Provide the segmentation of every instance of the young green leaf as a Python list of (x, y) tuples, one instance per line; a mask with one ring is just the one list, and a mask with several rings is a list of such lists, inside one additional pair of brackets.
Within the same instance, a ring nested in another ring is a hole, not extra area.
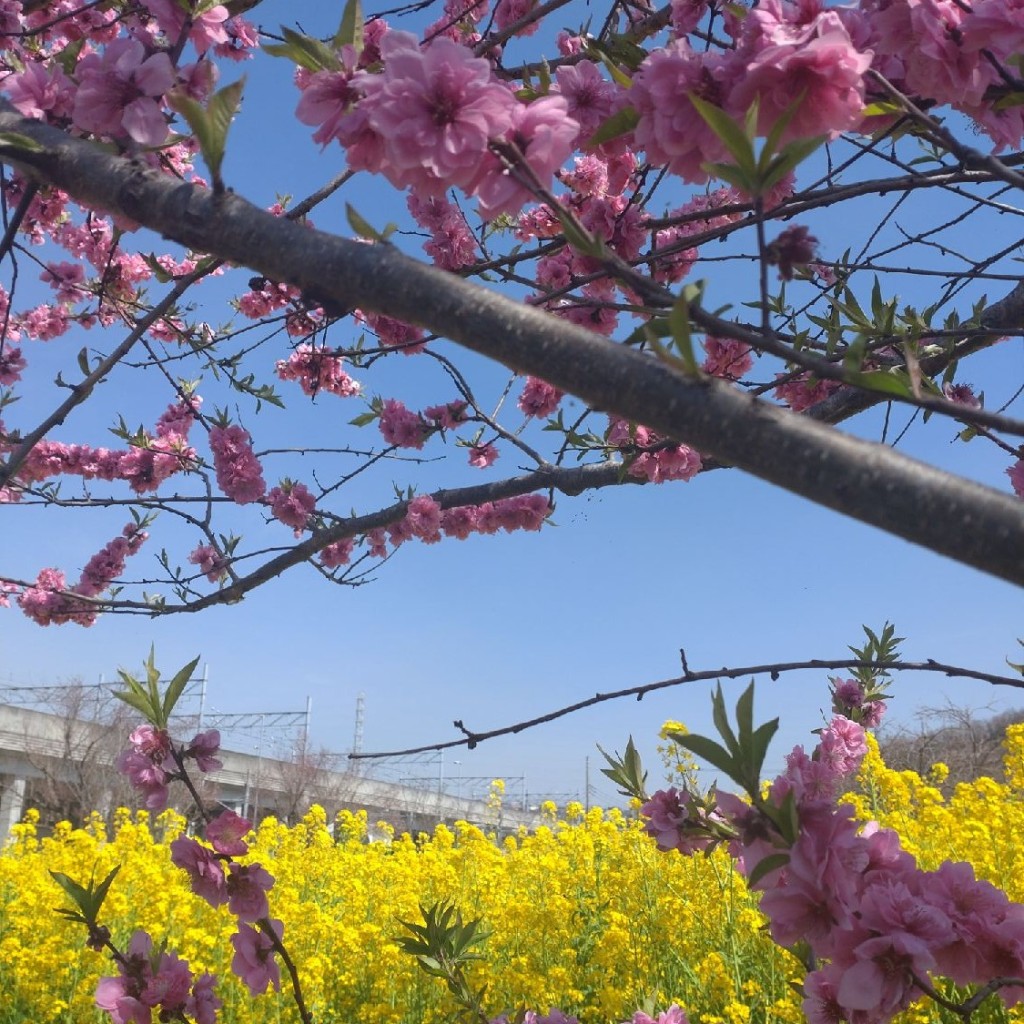
[(197, 657), (181, 669), (170, 681), (164, 693), (162, 705), (162, 713), (163, 723), (165, 727), (175, 706), (199, 662), (201, 657)]
[(362, 52), (364, 45), (364, 34), (365, 20), (360, 0), (347, 0), (340, 25), (332, 41), (333, 46), (336, 50), (346, 45), (353, 46), (357, 54)]
[(185, 118), (198, 142), (202, 156), (210, 171), (215, 191), (223, 191), (223, 183), (220, 172), (225, 152), (227, 135), (231, 122), (239, 108), (245, 77), (217, 92), (210, 99), (205, 110), (199, 103), (181, 91), (168, 94), (168, 104)]

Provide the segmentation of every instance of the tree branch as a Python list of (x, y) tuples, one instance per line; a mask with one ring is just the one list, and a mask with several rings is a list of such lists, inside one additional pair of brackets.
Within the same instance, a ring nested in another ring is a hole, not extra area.
[(602, 693), (537, 717), (488, 731), (475, 732), (465, 727), (460, 719), (452, 724), (464, 735), (464, 739), (444, 741), (396, 751), (348, 754), (350, 760), (387, 758), (453, 748), (463, 746), (473, 750), (479, 743), (504, 735), (516, 734), (602, 703), (632, 696), (639, 702), (648, 693), (693, 682), (769, 674), (774, 682), (782, 672), (812, 670), (869, 669), (893, 671), (915, 671), (939, 673), (951, 677), (967, 678), (1024, 689), (1024, 678), (1002, 676), (942, 663), (929, 659), (923, 662), (891, 661), (875, 661), (855, 659), (824, 660), (816, 659), (692, 672), (686, 668), (685, 654), (681, 651), (684, 673), (678, 677), (619, 690)]
[(539, 376), (597, 408), (638, 422), (799, 495), (1011, 582), (1024, 585), (1024, 506), (1012, 497), (925, 465), (883, 446), (856, 439), (747, 395), (718, 380), (686, 377), (659, 361), (406, 256), (388, 244), (365, 245), (274, 217), (230, 193), (219, 195), (179, 182), (31, 119), (22, 118), (6, 104), (0, 108), (0, 131), (27, 136), (43, 148), (35, 152), (6, 143), (0, 150), (0, 159), (65, 190), (79, 202), (123, 215), (182, 244), (249, 267), (270, 278), (296, 285), (311, 299), (383, 313), (426, 328), (518, 371)]

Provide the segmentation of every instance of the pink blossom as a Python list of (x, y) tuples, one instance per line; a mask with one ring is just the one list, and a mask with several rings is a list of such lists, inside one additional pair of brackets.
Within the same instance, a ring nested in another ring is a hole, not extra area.
[(253, 452), (248, 434), (241, 426), (232, 425), (225, 427), (214, 427), (210, 430), (209, 441), (214, 458), (217, 481), (224, 493), (239, 505), (260, 500), (267, 491), (259, 462)]
[(840, 776), (850, 775), (857, 770), (867, 750), (867, 746), (863, 727), (838, 714), (821, 733), (819, 746), (821, 760)]
[(630, 94), (640, 119), (634, 133), (636, 146), (646, 151), (649, 160), (658, 165), (666, 165), (671, 172), (692, 183), (705, 183), (709, 176), (701, 164), (726, 158), (727, 154), (723, 144), (696, 110), (689, 98), (692, 93), (714, 105), (720, 105), (723, 95), (718, 80), (723, 61), (723, 57), (711, 52), (694, 52), (685, 39), (679, 39), (664, 48), (650, 53), (634, 77)]
[(442, 405), (425, 407), (423, 414), (437, 429), (448, 430), (453, 430), (468, 420), (467, 414), (468, 404), (465, 400), (455, 400)]
[(188, 873), (192, 891), (214, 908), (220, 906), (228, 901), (227, 881), (221, 860), (210, 850), (193, 839), (186, 836), (180, 836), (170, 843), (171, 860), (175, 865)]
[(341, 397), (357, 396), (361, 390), (360, 384), (354, 380), (344, 371), (342, 358), (330, 354), (324, 349), (317, 349), (309, 344), (300, 344), (287, 360), (279, 360), (275, 366), (279, 379), (298, 381), (305, 395), (314, 396), (322, 391)]
[(227, 43), (215, 45), (214, 49), (215, 55), (237, 61), (249, 59), (252, 55), (251, 51), (260, 46), (259, 35), (255, 26), (240, 16), (236, 16), (225, 22), (225, 29), (230, 37)]
[(343, 121), (353, 105), (361, 96), (360, 90), (354, 88), (352, 82), (355, 71), (354, 66), (338, 71), (323, 70), (296, 78), (303, 92), (296, 111), (296, 117), (302, 124), (319, 126), (313, 136), (313, 140), (324, 147), (333, 139), (343, 139)]
[[(805, 372), (777, 385), (774, 390), (777, 398), (784, 402), (795, 412), (802, 412), (824, 400), (837, 391), (842, 385), (837, 381), (825, 378), (815, 379)], [(777, 378), (783, 378), (791, 375), (777, 374)]]
[(341, 540), (327, 545), (320, 551), (319, 556), (320, 563), (327, 569), (333, 569), (349, 563), (356, 543), (353, 538), (345, 538)]
[(795, 225), (786, 229), (767, 246), (765, 258), (769, 264), (778, 266), (780, 279), (789, 280), (793, 278), (795, 269), (805, 267), (813, 261), (818, 241), (815, 237), (810, 235), (808, 229), (801, 225)]
[[(231, 941), (236, 951), (232, 961), (232, 970), (246, 985), (254, 996), (265, 992), (268, 985), (272, 985), (276, 991), (280, 991), (280, 969), (274, 957), (274, 943), (268, 935), (246, 924), (241, 924), (237, 933), (231, 935)], [(274, 934), (279, 941), (283, 935), (284, 927), (282, 921), (274, 919), (270, 923)]]
[(274, 884), (274, 878), (258, 863), (244, 865), (233, 863), (227, 882), (228, 902), (229, 910), (244, 922), (255, 922), (268, 915), (269, 906), (266, 894)]
[(223, 767), (222, 761), (215, 756), (219, 751), (221, 740), (220, 732), (214, 728), (196, 734), (183, 752), (184, 757), (194, 759), (200, 772), (207, 773), (218, 771)]
[(206, 837), (217, 853), (233, 857), (242, 856), (248, 852), (248, 845), (243, 838), (252, 831), (252, 822), (227, 809), (206, 825)]
[(371, 557), (384, 559), (387, 555), (387, 532), (382, 528), (376, 528), (367, 532), (365, 539), (368, 547), (368, 551)]
[(834, 679), (831, 686), (834, 712), (851, 718), (850, 713), (861, 708), (864, 703), (864, 690), (860, 683), (853, 679), (840, 680)]
[(381, 75), (359, 75), (358, 84), (366, 94), (357, 106), (379, 149), (367, 169), (381, 171), (397, 188), (413, 187), (425, 195), (440, 195), (451, 185), (472, 191), (490, 140), (502, 137), (512, 123), (516, 102), (511, 93), (493, 78), (489, 63), (459, 44), (442, 37), (421, 48), (416, 37), (410, 33), (391, 30), (380, 43), (385, 68)]
[(800, 106), (783, 132), (782, 141), (825, 135), (832, 138), (857, 125), (864, 107), (864, 76), (870, 65), (872, 53), (856, 50), (845, 26), (835, 12), (827, 11), (822, 13), (792, 41), (772, 45), (762, 37), (762, 47), (743, 62), (742, 72), (728, 96), (727, 109), (734, 117), (740, 118), (756, 99), (758, 103), (758, 127), (761, 134), (767, 134), (800, 96)]
[(403, 403), (395, 399), (386, 399), (382, 404), (379, 421), (379, 428), (384, 439), (388, 444), (407, 448), (422, 449), (429, 433), (427, 425), (419, 415), (407, 409)]
[(699, 826), (702, 810), (694, 805), (691, 795), (684, 790), (680, 791), (673, 788), (656, 792), (640, 809), (640, 814), (646, 818), (645, 831), (654, 838), (659, 849), (663, 851), (676, 850), (686, 854), (708, 848), (711, 837), (695, 834), (695, 826)]
[(621, 90), (603, 76), (597, 64), (589, 60), (582, 60), (573, 65), (562, 65), (557, 68), (555, 74), (559, 94), (566, 100), (568, 114), (578, 125), (576, 144), (585, 144), (607, 118), (612, 114), (619, 99)]
[(539, 378), (533, 377), (528, 377), (517, 404), (520, 409), (526, 416), (544, 418), (550, 417), (558, 407), (563, 397), (563, 392)]
[(315, 507), (316, 499), (304, 484), (292, 482), (286, 479), (281, 485), (272, 489), (267, 496), (267, 500), (270, 504), (272, 515), (281, 522), (294, 528), (297, 535), (306, 528), (310, 517)]
[(9, 386), (21, 379), (21, 374), (26, 365), (26, 361), (23, 357), (20, 349), (10, 345), (0, 349), (0, 385)]
[(211, 583), (218, 583), (224, 578), (227, 572), (227, 560), (212, 545), (199, 545), (188, 555), (188, 561), (192, 564), (196, 565)]
[[(515, 24), (532, 12), (537, 5), (537, 0), (498, 0), (494, 12), (495, 25), (499, 30), (503, 30)], [(538, 18), (518, 30), (514, 35), (521, 36), (528, 36), (534, 34), (540, 26), (540, 19)]]
[(630, 1024), (689, 1024), (687, 1014), (674, 1002), (667, 1010), (663, 1011), (653, 1018), (645, 1012), (638, 1010), (634, 1014)]
[(167, 137), (167, 125), (161, 106), (163, 94), (173, 87), (175, 80), (174, 70), (167, 53), (161, 52), (148, 56), (139, 40), (124, 38), (109, 43), (102, 54), (88, 53), (77, 65), (79, 85), (75, 98), (73, 116), (76, 126), (84, 131), (116, 139), (127, 136), (143, 146), (158, 146)]
[(495, 460), (500, 456), (498, 450), (492, 443), (481, 445), (474, 445), (469, 448), (469, 465), (477, 468), (486, 468), (493, 464)]
[(216, 1024), (216, 1014), (223, 1004), (222, 1000), (213, 991), (217, 981), (216, 975), (205, 973), (194, 982), (191, 994), (186, 1001), (184, 1009), (186, 1014), (194, 1020), (196, 1024)]
[(116, 762), (117, 769), (128, 777), (131, 784), (143, 793), (146, 805), (151, 810), (159, 810), (167, 805), (169, 774), (162, 766), (171, 753), (171, 742), (166, 730), (159, 730), (148, 724), (138, 727), (129, 736), (131, 748), (120, 755)]
[[(226, 7), (217, 5), (205, 9), (201, 15), (192, 14), (189, 18), (188, 38), (200, 54), (205, 53), (212, 45), (229, 43), (230, 37), (224, 26), (230, 15)], [(178, 43), (186, 23), (186, 10), (175, 0), (143, 0), (144, 5), (148, 8), (173, 46)]]
[(400, 349), (405, 356), (421, 353), (425, 347), (425, 332), (420, 328), (383, 314), (359, 313), (370, 329), (375, 332), (383, 345), (387, 347)]
[(426, 543), (433, 543), (440, 540), (441, 509), (439, 504), (430, 495), (420, 495), (410, 501), (407, 510), (405, 522), (411, 534)]
[(1018, 497), (1024, 498), (1024, 458), (1017, 460), (1012, 466), (1008, 467), (1005, 471), (1009, 477), (1014, 491)]
[(673, 30), (677, 36), (685, 36), (696, 29), (708, 10), (708, 0), (671, 0), (671, 17)]
[(702, 368), (705, 373), (728, 380), (739, 380), (751, 369), (753, 362), (750, 345), (730, 338), (718, 338), (707, 334), (704, 342), (705, 358)]
[(14, 107), (25, 117), (47, 120), (61, 120), (70, 116), (74, 97), (74, 85), (59, 65), (32, 61), (26, 64), (24, 70), (10, 75), (2, 80), (2, 87)]
[(463, 541), (477, 530), (478, 510), (471, 506), (460, 506), (442, 511), (440, 526), (445, 536), (454, 537)]

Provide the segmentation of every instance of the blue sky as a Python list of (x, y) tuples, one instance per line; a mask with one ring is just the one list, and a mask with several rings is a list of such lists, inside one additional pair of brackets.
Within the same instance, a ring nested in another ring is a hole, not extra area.
[[(394, 749), (455, 737), (453, 718), (479, 731), (515, 722), (594, 694), (675, 676), (682, 646), (692, 669), (814, 657), (841, 657), (861, 639), (860, 626), (895, 621), (909, 659), (931, 658), (1000, 673), (1023, 633), (1021, 591), (734, 472), (714, 472), (687, 484), (619, 488), (558, 502), (553, 526), (532, 534), (406, 545), (364, 587), (334, 588), (303, 566), (230, 607), (163, 619), (106, 616), (88, 631), (73, 626), (38, 628), (13, 609), (0, 617), (0, 682), (16, 686), (114, 677), (117, 667), (139, 666), (152, 644), (168, 673), (198, 654), (209, 671), (209, 703), (222, 711), (300, 710), (312, 698), (312, 741), (338, 751), (351, 747), (356, 694), (366, 693), (365, 750)], [(587, 757), (597, 803), (617, 799), (598, 774), (597, 745), (621, 749), (630, 733), (649, 752), (663, 719), (680, 718), (694, 731), (710, 730), (710, 685), (702, 684), (594, 708), (530, 732), (446, 755), (445, 775), (525, 777), (527, 792), (582, 797)], [(264, 57), (226, 69), (222, 83), (247, 73), (246, 102), (231, 134), (224, 174), (232, 188), (262, 206), (284, 192), (300, 198), (344, 167), (338, 147), (321, 153), (292, 115), (297, 98), (288, 63)], [(121, 527), (122, 511), (81, 515), (0, 505), (5, 528), (4, 571), (32, 578), (44, 564), (76, 569)], [(56, 437), (102, 443), (117, 412), (131, 423), (152, 423), (168, 397), (148, 374), (121, 372)], [(816, 727), (829, 703), (825, 673), (807, 673), (757, 685), (761, 716), (782, 716), (782, 730), (767, 767)], [(909, 432), (902, 449), (1005, 490), (1007, 458), (989, 444), (954, 444), (954, 426), (934, 423)], [(295, 390), (287, 413), (238, 406), (261, 447), (288, 433), (295, 441), (339, 436), (361, 405), (304, 404)], [(951, 702), (975, 707), (1024, 705), (1013, 692), (931, 676), (903, 677), (894, 685), (893, 717), (912, 723), (916, 710)], [(22, 404), (5, 417), (26, 424), (53, 405), (52, 377), (84, 345), (103, 341), (79, 332), (54, 342), (25, 344), (32, 368)], [(418, 358), (393, 358), (366, 380), (368, 393), (396, 394), (413, 406), (452, 397), (437, 368)], [(363, 512), (392, 501), (391, 484), (469, 482), (463, 450), (448, 451), (455, 468), (393, 464), (351, 493)], [(989, 393), (991, 407), (1010, 397), (1023, 377), (1019, 338), (973, 361), (965, 376)], [(377, 225), (404, 218), (404, 201), (384, 184), (358, 180), (342, 195)], [(817, 222), (824, 253), (835, 258), (871, 226), (838, 219)], [(244, 286), (245, 272), (201, 286), (205, 316), (217, 323), (228, 315), (216, 305)], [(486, 395), (498, 396), (509, 375), (449, 346)], [(130, 571), (152, 573), (145, 563), (165, 543), (180, 562), (192, 545), (166, 522)], [(325, 4), (302, 14), (310, 33), (331, 31), (341, 11)], [(260, 7), (260, 23), (271, 28), (294, 17), (294, 5), (272, 1)], [(319, 228), (347, 233), (341, 201), (312, 217)], [(736, 264), (705, 271), (720, 295), (735, 289)], [(856, 432), (877, 438), (882, 414), (875, 412), (857, 422)], [(266, 372), (284, 353), (279, 342), (259, 354)], [(503, 476), (517, 467), (510, 451), (494, 467)], [(925, 206), (902, 223), (935, 214)], [(294, 477), (305, 475), (300, 461), (287, 466)], [(738, 695), (744, 681), (726, 685), (727, 694)], [(250, 526), (259, 518), (247, 511), (238, 520)]]

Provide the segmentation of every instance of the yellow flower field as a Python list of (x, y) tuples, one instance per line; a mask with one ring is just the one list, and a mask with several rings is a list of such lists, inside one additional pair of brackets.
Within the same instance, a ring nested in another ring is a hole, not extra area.
[[(267, 818), (259, 828), (248, 859), (259, 862), (276, 877), (270, 911), (285, 922), (284, 938), (300, 968), (306, 993), (317, 1022), (428, 1023), (455, 1019), (441, 983), (426, 976), (395, 944), (403, 920), (419, 921), (418, 905), (452, 898), (467, 918), (480, 917), (494, 930), (473, 980), (488, 982), (487, 1006), (495, 1012), (558, 1006), (588, 1024), (625, 1021), (637, 1007), (664, 1008), (674, 1000), (687, 1009), (693, 1022), (735, 1024), (801, 1021), (798, 962), (770, 941), (755, 902), (723, 852), (690, 858), (659, 853), (638, 823), (616, 810), (583, 812), (577, 805), (565, 819), (499, 843), (472, 825), (439, 826), (432, 835), (368, 843), (366, 815), (342, 813), (332, 834), (319, 807), (291, 829)], [(96, 980), (111, 970), (108, 957), (85, 948), (85, 930), (52, 912), (65, 898), (48, 871), (63, 872), (82, 882), (122, 865), (106, 902), (104, 918), (119, 945), (140, 927), (188, 960), (195, 970), (218, 973), (225, 1022), (297, 1021), (287, 988), (253, 1000), (228, 971), (235, 920), (224, 907), (215, 911), (190, 892), (185, 874), (169, 864), (168, 845), (183, 825), (175, 815), (120, 814), (109, 828), (97, 817), (76, 829), (64, 823), (49, 837), (39, 839), (31, 811), (0, 857), (0, 1024), (81, 1024), (102, 1018), (92, 1004)], [(862, 818), (899, 830), (906, 847), (928, 868), (948, 858), (965, 860), (1016, 899), (1024, 898), (1024, 727), (1014, 727), (1007, 738), (1007, 781), (980, 780), (942, 797), (940, 765), (926, 778), (887, 770), (873, 745), (852, 800)], [(1024, 1013), (1006, 1012), (990, 999), (975, 1021), (1024, 1020)], [(935, 1005), (923, 1004), (904, 1015), (906, 1021), (944, 1020)]]

